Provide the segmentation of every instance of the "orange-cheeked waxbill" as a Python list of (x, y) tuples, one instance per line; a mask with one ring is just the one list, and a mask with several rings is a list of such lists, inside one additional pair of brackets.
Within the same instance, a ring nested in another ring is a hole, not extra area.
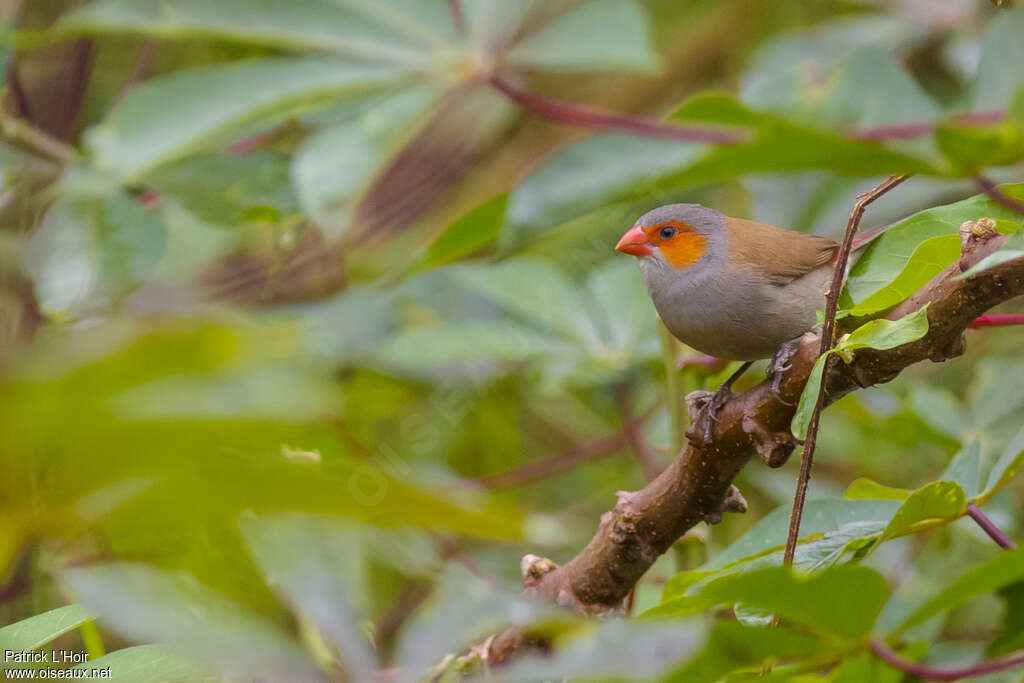
[(618, 251), (636, 256), (643, 278), (658, 313), (669, 331), (686, 345), (710, 355), (731, 360), (753, 360), (772, 357), (781, 345), (814, 327), (817, 310), (824, 310), (826, 290), (833, 275), (832, 261), (839, 244), (829, 239), (726, 216), (719, 211), (695, 204), (664, 205), (643, 215), (615, 246)]
[(648, 291), (658, 313), (668, 330), (687, 346), (719, 358), (748, 361), (712, 394), (702, 391), (694, 431), (710, 441), (716, 413), (730, 396), (730, 386), (755, 360), (776, 356), (768, 371), (774, 376), (773, 389), (778, 392), (778, 383), (794, 344), (789, 343), (816, 325), (816, 311), (825, 309), (826, 292), (834, 273), (833, 259), (840, 245), (830, 239), (784, 229), (744, 219), (731, 218), (714, 209), (695, 204), (673, 204), (657, 208), (641, 216), (617, 243), (616, 250), (636, 257)]

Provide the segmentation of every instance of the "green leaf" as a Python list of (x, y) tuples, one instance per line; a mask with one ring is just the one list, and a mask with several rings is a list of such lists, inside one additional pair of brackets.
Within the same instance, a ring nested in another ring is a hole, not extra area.
[(422, 370), (434, 366), (478, 360), (521, 361), (533, 356), (567, 352), (572, 348), (560, 344), (548, 336), (508, 321), (467, 321), (463, 322), (449, 322), (407, 330), (382, 346), (375, 355), (383, 363), (412, 371)]
[(268, 209), (270, 214), (278, 214), (279, 219), (298, 214), (298, 203), (290, 184), (290, 161), (287, 155), (271, 150), (258, 150), (242, 156), (208, 155), (192, 157), (158, 169), (147, 176), (147, 185), (159, 192), (162, 197), (176, 197), (188, 211), (207, 222), (228, 227), (237, 227), (246, 221), (253, 211)]
[(894, 348), (921, 338), (928, 332), (927, 306), (896, 321), (881, 319), (869, 321), (841, 339), (833, 350), (819, 357), (812, 370), (802, 393), (791, 424), (792, 432), (797, 439), (805, 439), (821, 383), (826, 360), (830, 354), (866, 348), (885, 349)]
[(788, 567), (774, 567), (728, 575), (707, 583), (699, 593), (699, 597), (716, 602), (738, 603), (768, 611), (785, 619), (804, 625), (817, 632), (853, 639), (866, 635), (872, 627), (885, 602), (887, 593), (885, 579), (875, 571), (857, 565), (847, 564), (833, 567), (809, 576), (796, 573)]
[(686, 683), (713, 683), (724, 679), (729, 672), (758, 666), (767, 660), (797, 658), (801, 656), (819, 653), (827, 647), (820, 639), (783, 628), (751, 628), (735, 622), (717, 622), (703, 649), (692, 659), (663, 680), (667, 682)]
[[(898, 502), (885, 500), (848, 500), (836, 498), (807, 500), (801, 522), (802, 544), (808, 539), (841, 529), (846, 525), (867, 522), (889, 521), (899, 507)], [(786, 505), (777, 508), (761, 520), (742, 536), (703, 566), (701, 570), (711, 570), (731, 567), (740, 562), (781, 550), (785, 545), (789, 522), (790, 506)]]
[(937, 172), (925, 161), (887, 148), (879, 143), (852, 139), (793, 124), (784, 119), (748, 108), (727, 96), (716, 94), (700, 94), (682, 104), (669, 118), (669, 122), (746, 125), (755, 128), (755, 139), (751, 142), (717, 147), (703, 158), (676, 173), (664, 181), (678, 186), (719, 181), (750, 173), (805, 171), (815, 169), (831, 170), (841, 174), (866, 176), (897, 172), (916, 173), (933, 173)]
[(980, 492), (982, 466), (981, 451), (981, 443), (977, 439), (956, 454), (944, 472), (937, 479), (941, 481), (953, 481), (959, 484), (970, 500)]
[(976, 595), (987, 594), (1017, 581), (1024, 577), (1024, 548), (1000, 553), (994, 559), (975, 567), (944, 589), (937, 595), (926, 601), (905, 618), (893, 631), (892, 635), (903, 633), (911, 628), (928, 620), (947, 610), (964, 603)]
[(1011, 165), (1024, 158), (1024, 130), (1019, 122), (1012, 120), (1007, 120), (1002, 122), (985, 126), (958, 126), (954, 124), (948, 124), (938, 127), (935, 132), (936, 140), (941, 150), (954, 164), (960, 175), (976, 175), (987, 167)]
[(346, 558), (353, 553), (354, 535), (324, 519), (290, 515), (286, 516), (245, 517), (242, 521), (242, 528), (250, 552), (273, 587), (298, 613), (313, 621), (324, 635), (337, 647), (349, 678), (356, 680), (371, 680), (375, 677), (376, 661), (359, 623), (359, 616), (353, 609), (349, 595), (350, 589), (338, 574), (339, 568), (346, 566)]
[(219, 679), (182, 655), (166, 647), (158, 645), (141, 645), (122, 649), (77, 665), (75, 669), (104, 669), (109, 667), (111, 674), (111, 680), (139, 682), (150, 681), (159, 681), (169, 683), (191, 683), (206, 682), (213, 683)]
[[(122, 33), (143, 34), (167, 38), (192, 38), (229, 40), (294, 50), (316, 50), (413, 65), (423, 65), (429, 61), (429, 52), (442, 37), (420, 30), (401, 30), (417, 23), (399, 9), (382, 0), (375, 11), (367, 4), (351, 1), (313, 0), (284, 4), (267, 0), (222, 0), (212, 3), (201, 0), (102, 0), (71, 12), (58, 23), (58, 30), (77, 33)], [(421, 5), (441, 4), (424, 0)]]
[(94, 209), (92, 203), (60, 200), (49, 208), (40, 225), (29, 240), (25, 255), (25, 268), (35, 281), (37, 298), (43, 312), (51, 316), (64, 316), (86, 301), (94, 289), (99, 278), (99, 256), (95, 246), (93, 229)]
[(385, 165), (420, 128), (432, 110), (440, 93), (433, 86), (406, 90), (384, 99), (355, 121), (348, 121), (324, 129), (308, 137), (297, 151), (293, 164), (293, 184), (304, 212), (316, 221), (329, 238), (338, 238), (350, 227), (352, 210), (359, 200), (373, 185)]
[(200, 584), (193, 577), (180, 573), (172, 573), (137, 564), (108, 564), (68, 570), (63, 574), (70, 587), (86, 606), (94, 610), (103, 623), (127, 639), (162, 643), (184, 651), (215, 670), (222, 678), (235, 679), (264, 677), (272, 680), (319, 681), (320, 674), (314, 662), (278, 627)]
[(917, 246), (904, 267), (895, 278), (886, 285), (861, 301), (848, 312), (850, 316), (868, 316), (892, 307), (908, 298), (940, 272), (954, 262), (960, 255), (960, 238), (955, 235), (941, 235), (924, 240)]
[(643, 8), (631, 0), (591, 0), (565, 14), (518, 43), (504, 57), (510, 62), (543, 69), (570, 70), (593, 70), (614, 69), (656, 71), (658, 60), (650, 40), (647, 17)]
[(970, 277), (984, 271), (1008, 262), (1024, 257), (1024, 229), (1017, 229), (997, 251), (987, 256), (968, 270), (955, 279), (960, 279)]
[(934, 386), (922, 384), (911, 388), (910, 401), (913, 411), (934, 430), (938, 433), (948, 436), (958, 441), (965, 428), (964, 410), (956, 397), (950, 390)]
[(86, 135), (86, 145), (95, 164), (127, 180), (136, 178), (146, 171), (211, 146), (229, 142), (241, 126), (257, 121), (267, 124), (285, 119), (338, 98), (360, 95), (397, 84), (408, 72), (388, 67), (355, 65), (339, 60), (266, 58), (183, 71), (149, 81), (132, 90), (103, 123), (90, 129)]
[(974, 498), (974, 502), (980, 505), (989, 500), (1007, 485), (1016, 474), (1024, 460), (1024, 427), (1014, 437), (994, 465), (988, 476), (984, 491)]
[(990, 644), (986, 651), (987, 656), (1000, 656), (1014, 651), (1024, 647), (1024, 581), (1017, 581), (998, 589), (997, 594), (1004, 604), (1001, 632)]
[[(851, 268), (847, 283), (847, 290), (854, 302), (860, 303), (896, 279), (904, 270), (921, 243), (928, 239), (942, 235), (958, 235), (960, 225), (965, 221), (987, 216), (999, 220), (1019, 220), (1015, 213), (992, 199), (986, 194), (980, 194), (958, 202), (927, 209), (895, 223), (865, 248), (863, 254)], [(1001, 192), (1018, 199), (1024, 199), (1024, 184), (998, 186)]]
[(23, 651), (36, 650), (78, 627), (92, 619), (94, 614), (83, 605), (73, 604), (43, 613), (0, 628), (0, 651)]
[(934, 519), (952, 519), (961, 515), (967, 503), (966, 495), (958, 483), (951, 481), (936, 481), (917, 489), (905, 500), (884, 530), (879, 543), (910, 531), (918, 522)]
[(1003, 109), (1009, 106), (1014, 95), (1020, 87), (1020, 75), (1013, 69), (1008, 69), (1007, 65), (1024, 63), (1024, 47), (1018, 37), (1024, 32), (1024, 8), (1017, 7), (996, 13), (980, 41), (981, 51), (979, 62), (970, 96), (972, 111), (990, 111)]
[(895, 348), (922, 338), (927, 332), (929, 328), (926, 306), (897, 320), (878, 319), (867, 322), (842, 338), (836, 346), (836, 351), (851, 351), (867, 348), (883, 350)]
[(849, 499), (863, 499), (904, 501), (913, 493), (910, 490), (886, 486), (863, 477), (855, 480), (847, 489), (844, 494), (844, 498)]
[(667, 142), (623, 135), (595, 135), (557, 150), (528, 178), (516, 187), (509, 196), (506, 226), (501, 235), (501, 243), (507, 246), (519, 244), (527, 239), (592, 210), (630, 196), (654, 190), (662, 178), (694, 161), (706, 148), (698, 145)]
[(829, 678), (830, 683), (864, 683), (870, 681), (870, 683), (900, 683), (905, 679), (905, 675), (902, 671), (891, 667), (871, 653), (865, 652), (845, 657)]
[(494, 243), (502, 228), (508, 200), (508, 194), (502, 194), (494, 197), (471, 210), (447, 227), (442, 233), (430, 246), (427, 252), (413, 266), (411, 272), (416, 273), (460, 260), (488, 247)]
[(591, 314), (591, 304), (578, 286), (566, 277), (557, 267), (544, 261), (525, 258), (515, 258), (496, 264), (481, 265), (467, 264), (452, 268), (451, 272), (459, 284), (471, 291), (493, 300), (509, 310), (526, 315), (560, 332), (570, 339), (585, 345), (594, 345), (600, 343), (600, 334)]
[(798, 405), (791, 423), (791, 430), (794, 436), (799, 440), (805, 439), (821, 387), (824, 369), (831, 352), (828, 352), (817, 359), (810, 374), (801, 394)]

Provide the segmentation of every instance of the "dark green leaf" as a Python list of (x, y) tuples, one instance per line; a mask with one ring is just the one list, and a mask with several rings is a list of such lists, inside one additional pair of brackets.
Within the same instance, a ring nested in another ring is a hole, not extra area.
[(944, 589), (937, 595), (923, 603), (900, 623), (892, 634), (899, 634), (936, 616), (941, 613), (965, 602), (977, 595), (990, 593), (1019, 580), (1024, 576), (1024, 548), (1001, 553), (989, 562), (976, 566)]
[(885, 579), (874, 570), (846, 563), (809, 576), (797, 574), (787, 567), (774, 567), (728, 575), (707, 583), (699, 593), (699, 597), (718, 603), (738, 603), (768, 611), (783, 618), (803, 625), (817, 632), (848, 638), (857, 638), (869, 632), (882, 608), (887, 594)]
[(508, 199), (507, 193), (494, 197), (473, 209), (448, 226), (444, 231), (431, 245), (426, 254), (413, 265), (411, 272), (415, 273), (453, 262), (469, 256), (493, 244), (502, 230)]
[(989, 644), (987, 656), (1000, 656), (1024, 648), (1024, 581), (1016, 581), (999, 589), (997, 593), (1004, 605), (1001, 634)]
[(981, 47), (980, 59), (971, 92), (971, 111), (991, 111), (1009, 107), (1012, 98), (1020, 86), (1020, 74), (1006, 65), (1024, 63), (1024, 46), (1018, 38), (1024, 31), (1024, 8), (1017, 7), (996, 13), (980, 41)]
[(731, 671), (757, 666), (766, 660), (787, 659), (821, 652), (826, 646), (820, 639), (781, 628), (750, 628), (737, 623), (717, 622), (703, 649), (689, 662), (663, 680), (681, 683), (713, 683), (720, 680)]

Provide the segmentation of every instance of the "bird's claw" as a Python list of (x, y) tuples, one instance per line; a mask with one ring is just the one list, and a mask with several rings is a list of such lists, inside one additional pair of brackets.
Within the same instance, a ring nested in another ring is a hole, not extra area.
[(792, 367), (790, 361), (798, 348), (801, 337), (797, 337), (782, 344), (769, 364), (766, 370), (766, 377), (771, 380), (771, 384), (770, 388), (774, 397), (781, 402), (787, 405), (793, 405), (781, 397), (781, 383), (785, 373)]
[(733, 395), (729, 386), (723, 384), (715, 392), (695, 391), (687, 395), (686, 400), (692, 419), (691, 427), (687, 432), (687, 437), (693, 440), (699, 436), (703, 445), (711, 442), (715, 425), (718, 419), (717, 414)]

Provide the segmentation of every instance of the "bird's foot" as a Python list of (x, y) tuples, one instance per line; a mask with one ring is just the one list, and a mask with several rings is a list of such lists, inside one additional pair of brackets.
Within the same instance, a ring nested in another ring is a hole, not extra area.
[(791, 367), (790, 361), (798, 348), (802, 337), (798, 337), (783, 343), (770, 362), (766, 370), (766, 377), (771, 380), (771, 391), (777, 400), (787, 405), (793, 405), (792, 403), (783, 399), (781, 395), (781, 383), (784, 375)]
[(687, 407), (691, 417), (691, 425), (686, 434), (688, 439), (695, 442), (699, 439), (699, 445), (704, 445), (711, 442), (715, 425), (718, 421), (717, 414), (733, 395), (729, 384), (723, 384), (715, 392), (701, 391), (694, 391), (686, 396)]

